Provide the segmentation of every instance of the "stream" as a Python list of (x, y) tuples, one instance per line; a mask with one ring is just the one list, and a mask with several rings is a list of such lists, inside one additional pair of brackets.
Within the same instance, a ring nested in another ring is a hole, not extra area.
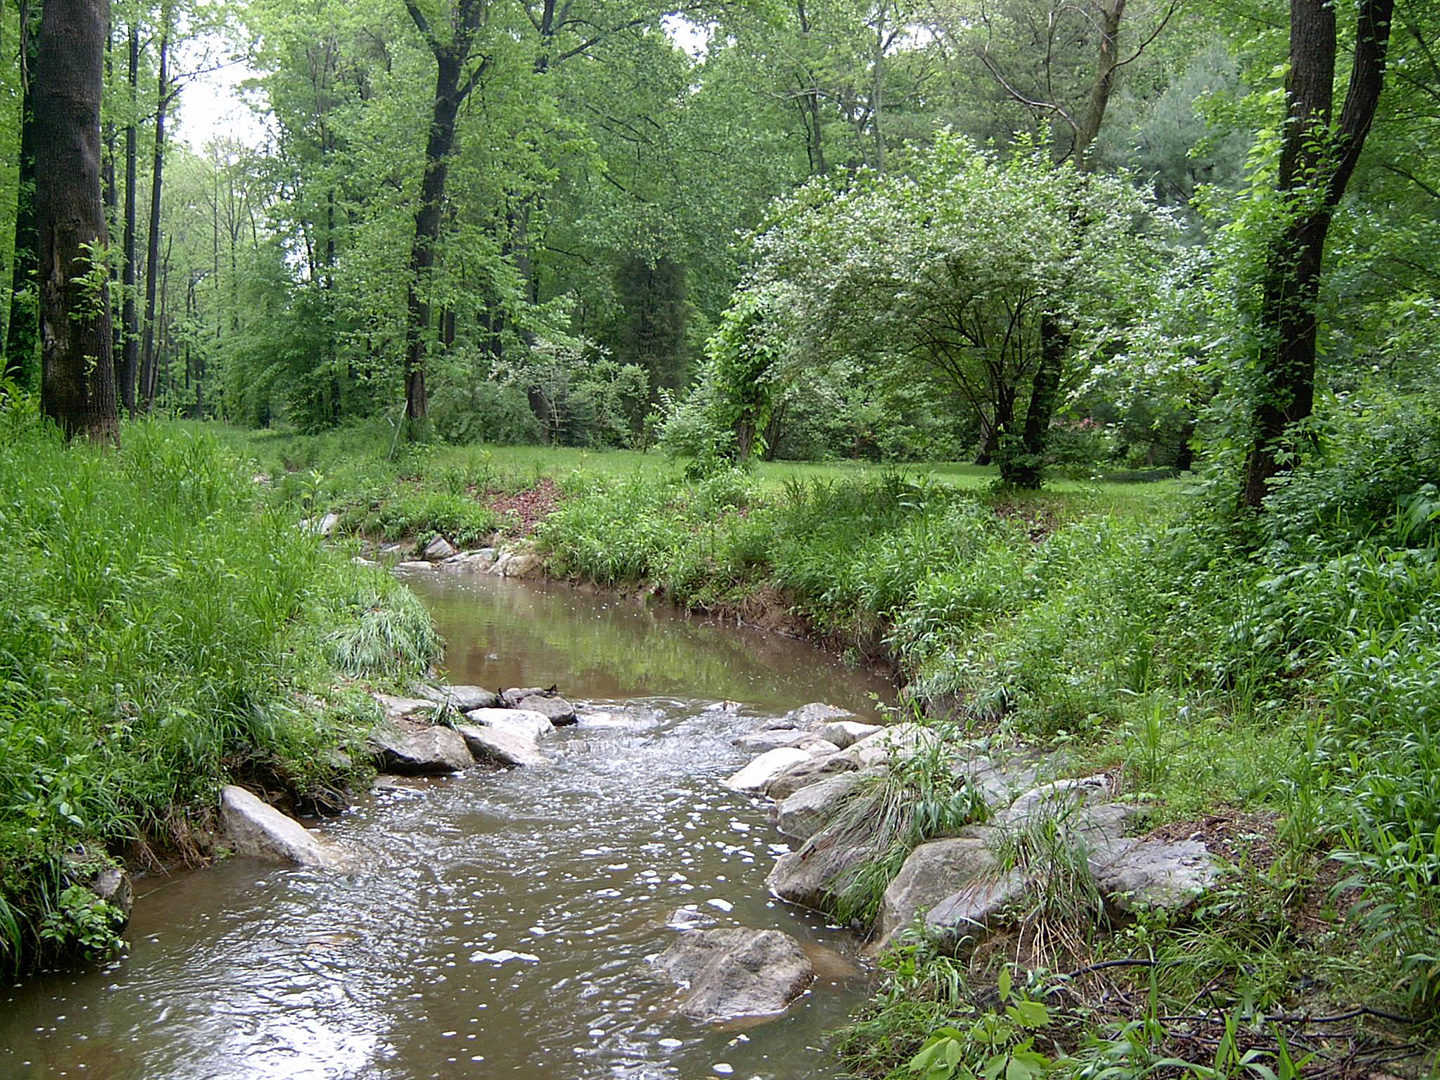
[[(825, 1036), (864, 999), (865, 981), (852, 936), (768, 896), (763, 879), (786, 841), (769, 823), (766, 803), (728, 791), (719, 781), (750, 759), (731, 740), (797, 705), (824, 700), (866, 715), (891, 687), (801, 642), (558, 586), (431, 571), (405, 579), (430, 606), (447, 641), (447, 678), (490, 687), (554, 684), (581, 708), (582, 722), (547, 738), (551, 764), (505, 772), (477, 767), (455, 777), (378, 786), (322, 830), (362, 853), (366, 869), (350, 877), (234, 859), (210, 869), (139, 880), (127, 955), (90, 972), (42, 975), (0, 991), (0, 1076), (172, 1080), (257, 1080), (512, 1077), (528, 1080), (729, 1076), (789, 1080), (835, 1075)], [(782, 1019), (722, 1029), (698, 1027), (674, 1012), (678, 994), (648, 971), (645, 960), (674, 940), (668, 913), (689, 904), (727, 924), (781, 929), (800, 940), (816, 962), (817, 982)], [(706, 707), (738, 701), (739, 712)]]

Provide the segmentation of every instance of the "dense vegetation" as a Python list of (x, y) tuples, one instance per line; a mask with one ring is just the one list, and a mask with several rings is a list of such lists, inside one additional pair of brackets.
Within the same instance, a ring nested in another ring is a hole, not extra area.
[(0, 534), (7, 554), (0, 568), (0, 761), (0, 967), (63, 953), (77, 945), (101, 955), (111, 946), (113, 927), (95, 926), (94, 897), (73, 888), (118, 856), (142, 866), (208, 852), (207, 834), (220, 784), (243, 778), (312, 805), (353, 769), (337, 751), (360, 748), (374, 716), (368, 696), (345, 688), (356, 677), (387, 684), (422, 672), (439, 649), (427, 613), (389, 575), (352, 564), (297, 527), (298, 511), (282, 501), (262, 500), (242, 462), (207, 435), (156, 425), (130, 425), (119, 454), (67, 445), (27, 409), (0, 410)]
[[(1430, 1026), (1440, 1014), (1440, 756), (1432, 729), (1440, 693), (1440, 419), (1437, 299), (1437, 11), (1413, 0), (1158, 4), (1046, 0), (678, 5), (632, 0), (320, 0), (19, 2), (0, 9), (0, 44), (22, 62), (0, 66), (0, 257), (11, 286), (0, 393), (0, 535), (7, 544), (0, 629), (0, 962), (108, 943), (110, 914), (73, 886), (112, 856), (189, 843), (223, 778), (262, 777), (302, 801), (334, 781), (365, 715), (345, 678), (401, 679), (437, 648), (424, 613), (388, 579), (323, 550), (299, 522), (335, 510), (343, 533), (415, 543), (532, 536), (554, 574), (659, 590), (686, 606), (761, 616), (894, 666), (917, 710), (946, 726), (953, 747), (1060, 746), (1151, 800), (1153, 825), (1230, 822), (1236, 873), (1185, 926), (1143, 918), (1112, 938), (1069, 937), (1062, 958), (1079, 970), (1121, 959), (1109, 997), (1055, 976), (1062, 955), (1028, 956), (1023, 987), (994, 955), (964, 965), (915, 940), (890, 955), (877, 1001), (846, 1045), (856, 1071), (944, 1079), (981, 1065), (1026, 1078), (1055, 1065), (1084, 1076), (1297, 1074), (1282, 1035), (1235, 1032), (1262, 1009), (1360, 997)], [(259, 136), (176, 143), (174, 121), (201, 72), (229, 54), (242, 63)], [(882, 786), (899, 848), (952, 827), (965, 815), (938, 759)], [(1211, 1061), (1193, 1062), (1162, 1019), (1204, 997), (1226, 1020)], [(1073, 865), (1052, 910), (1073, 927), (1094, 915)], [(1054, 997), (1067, 999), (1054, 1056), (1031, 1043)], [(78, 433), (118, 447), (65, 446)]]

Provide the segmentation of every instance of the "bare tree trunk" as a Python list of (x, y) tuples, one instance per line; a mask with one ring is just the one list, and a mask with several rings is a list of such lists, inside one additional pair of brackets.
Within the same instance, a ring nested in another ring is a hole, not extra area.
[(135, 416), (139, 337), (135, 294), (138, 274), (137, 255), (137, 138), (139, 35), (138, 21), (132, 18), (128, 31), (128, 78), (130, 110), (125, 130), (125, 201), (124, 208), (121, 322), (121, 361), (118, 374), (120, 396), (128, 415)]
[(1021, 488), (1039, 489), (1043, 478), (1044, 455), (1048, 446), (1049, 429), (1058, 401), (1065, 357), (1071, 340), (1054, 316), (1047, 312), (1040, 317), (1040, 358), (1034, 377), (1018, 454), (1002, 454), (1000, 461), (1002, 479)]
[(140, 381), (144, 398), (139, 407), (147, 413), (153, 403), (156, 387), (156, 305), (159, 268), (161, 211), (166, 111), (169, 102), (168, 53), (169, 11), (165, 10), (162, 15), (163, 24), (159, 48), (158, 90), (148, 233), (147, 240), (146, 299)]
[(1110, 0), (1099, 5), (1098, 28), (1100, 32), (1100, 40), (1095, 79), (1092, 85), (1075, 134), (1074, 153), (1077, 167), (1082, 171), (1090, 171), (1095, 165), (1090, 150), (1099, 133), (1113, 88), (1119, 61), (1118, 48), (1121, 27), (1127, 0)]
[(39, 259), (36, 217), (36, 123), (34, 115), (34, 83), (40, 31), (40, 8), (38, 0), (20, 0), (21, 134), (19, 152), (13, 263), (8, 328), (5, 344), (3, 375), (19, 384), (24, 383), (40, 344), (38, 282)]
[(1294, 425), (1307, 418), (1313, 409), (1317, 342), (1317, 307), (1326, 238), (1333, 214), (1359, 159), (1382, 93), (1394, 0), (1361, 0), (1357, 13), (1355, 58), (1337, 132), (1331, 130), (1337, 28), (1335, 7), (1327, 0), (1291, 0), (1290, 69), (1287, 78), (1287, 118), (1282, 137), (1277, 188), (1286, 205), (1288, 222), (1267, 251), (1259, 316), (1260, 378), (1253, 407), (1254, 440), (1246, 462), (1242, 503), (1258, 509), (1293, 446), (1285, 445)]
[(100, 180), (101, 147), (100, 110), (108, 0), (52, 0), (44, 10), (32, 95), (35, 125), (36, 211), (38, 237), (42, 355), (41, 410), (57, 422), (68, 438), (77, 434), (119, 444), (107, 271), (91, 258), (107, 241)]

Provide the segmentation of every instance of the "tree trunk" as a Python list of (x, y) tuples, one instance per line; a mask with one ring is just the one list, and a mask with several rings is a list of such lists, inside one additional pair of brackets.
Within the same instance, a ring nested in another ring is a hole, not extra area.
[(987, 466), (993, 463), (1000, 448), (1001, 435), (1008, 431), (1013, 423), (1013, 416), (1015, 393), (1006, 386), (1001, 386), (998, 394), (992, 418), (986, 418), (981, 411), (980, 418), (982, 427), (981, 438), (974, 464), (981, 466)]
[(1382, 92), (1394, 0), (1361, 0), (1358, 10), (1355, 56), (1338, 130), (1331, 129), (1337, 27), (1335, 9), (1328, 0), (1291, 0), (1290, 69), (1287, 78), (1287, 116), (1282, 139), (1277, 186), (1287, 222), (1267, 250), (1258, 323), (1259, 349), (1259, 383), (1252, 408), (1253, 440), (1245, 468), (1242, 504), (1260, 508), (1273, 478), (1282, 472), (1297, 448), (1290, 437), (1294, 425), (1309, 417), (1314, 403), (1317, 336), (1317, 304), (1323, 269), (1324, 246), (1333, 214), (1358, 161)]
[(128, 33), (128, 77), (130, 110), (125, 130), (125, 191), (122, 268), (121, 337), (122, 354), (118, 372), (119, 392), (128, 415), (133, 419), (135, 413), (138, 364), (139, 331), (135, 296), (138, 273), (137, 256), (137, 131), (139, 32), (138, 21), (132, 19)]
[(159, 48), (158, 90), (147, 247), (146, 284), (146, 306), (143, 337), (143, 351), (141, 364), (142, 410), (148, 412), (153, 402), (156, 390), (156, 305), (159, 268), (161, 209), (166, 111), (169, 101), (168, 68), (168, 10), (162, 16), (164, 23)]
[(40, 344), (38, 282), (39, 257), (36, 218), (36, 123), (34, 115), (34, 84), (39, 38), (39, 4), (30, 0), (20, 0), (21, 136), (20, 140), (11, 292), (4, 360), (3, 375), (21, 385), (26, 383)]
[(1069, 346), (1069, 337), (1048, 311), (1040, 317), (1040, 360), (1033, 378), (1025, 422), (1018, 451), (1002, 454), (1000, 460), (1002, 480), (1022, 488), (1037, 489), (1041, 486), (1050, 425), (1057, 404), (1065, 356)]
[(52, 0), (44, 9), (32, 96), (35, 126), (36, 212), (38, 238), (42, 356), (41, 410), (57, 422), (68, 438), (77, 434), (119, 444), (107, 270), (90, 259), (107, 241), (100, 180), (101, 147), (100, 112), (108, 0)]
[(1116, 71), (1119, 64), (1118, 48), (1120, 31), (1127, 0), (1110, 0), (1109, 5), (1101, 4), (1099, 12), (1100, 44), (1095, 77), (1075, 133), (1074, 154), (1077, 167), (1082, 171), (1091, 171), (1095, 164), (1090, 150), (1099, 133), (1114, 85)]
[(433, 34), (427, 18), (413, 0), (405, 0), (408, 12), (436, 59), (437, 74), (419, 203), (416, 209), (407, 294), (406, 354), (404, 363), (405, 415), (413, 438), (428, 425), (428, 395), (426, 385), (426, 358), (430, 326), (429, 290), (441, 228), (443, 203), (449, 156), (453, 149), (459, 109), (490, 63), (484, 59), (462, 83), (462, 76), (483, 11), (480, 0), (459, 0), (453, 14), (453, 37), (445, 44)]

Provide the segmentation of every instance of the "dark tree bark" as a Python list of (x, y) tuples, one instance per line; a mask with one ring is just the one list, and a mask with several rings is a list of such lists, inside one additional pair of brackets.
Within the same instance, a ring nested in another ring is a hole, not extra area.
[(20, 0), (21, 137), (20, 142), (11, 291), (3, 373), (5, 377), (23, 385), (39, 348), (38, 241), (36, 222), (36, 182), (35, 146), (37, 134), (34, 113), (33, 89), (39, 41), (41, 7), (38, 0)]
[(1257, 509), (1295, 447), (1289, 437), (1294, 425), (1307, 418), (1313, 409), (1316, 365), (1317, 304), (1323, 269), (1324, 246), (1333, 215), (1359, 159), (1382, 93), (1394, 0), (1360, 0), (1357, 13), (1355, 57), (1338, 127), (1331, 127), (1336, 50), (1336, 11), (1330, 0), (1291, 0), (1290, 69), (1287, 78), (1287, 117), (1282, 137), (1277, 187), (1285, 208), (1285, 224), (1267, 250), (1259, 316), (1259, 383), (1253, 408), (1254, 440), (1246, 461), (1242, 502)]
[(68, 437), (78, 434), (119, 444), (115, 392), (108, 276), (105, 266), (92, 263), (92, 255), (104, 247), (107, 235), (100, 181), (101, 149), (100, 114), (108, 0), (51, 0), (44, 12), (32, 94), (36, 129), (36, 211), (40, 258), (39, 276), (42, 353), (41, 411), (56, 421)]
[(162, 196), (166, 114), (171, 94), (168, 75), (169, 14), (168, 10), (161, 15), (164, 23), (159, 46), (158, 88), (147, 243), (146, 286), (146, 305), (140, 375), (142, 411), (148, 412), (155, 398), (157, 378), (156, 347), (156, 308), (160, 253)]
[(1040, 319), (1040, 357), (1032, 383), (1025, 422), (1017, 450), (1008, 450), (999, 457), (1001, 478), (1006, 482), (1022, 488), (1039, 489), (1043, 480), (1044, 455), (1048, 446), (1050, 424), (1057, 406), (1065, 359), (1070, 343), (1069, 336), (1052, 313), (1044, 312)]
[(128, 415), (133, 418), (135, 414), (139, 348), (139, 332), (135, 292), (138, 276), (137, 251), (137, 143), (139, 32), (138, 22), (132, 19), (127, 34), (129, 103), (130, 109), (125, 130), (125, 191), (122, 264), (121, 337), (121, 359), (118, 369), (119, 393)]
[(437, 62), (437, 75), (419, 204), (416, 209), (407, 294), (406, 354), (404, 368), (406, 415), (412, 436), (428, 422), (426, 364), (431, 318), (429, 286), (441, 231), (443, 203), (449, 158), (453, 150), (459, 109), (490, 64), (487, 57), (465, 75), (484, 8), (481, 0), (458, 0), (453, 10), (453, 32), (448, 43), (438, 38), (414, 0), (405, 0), (407, 9)]

